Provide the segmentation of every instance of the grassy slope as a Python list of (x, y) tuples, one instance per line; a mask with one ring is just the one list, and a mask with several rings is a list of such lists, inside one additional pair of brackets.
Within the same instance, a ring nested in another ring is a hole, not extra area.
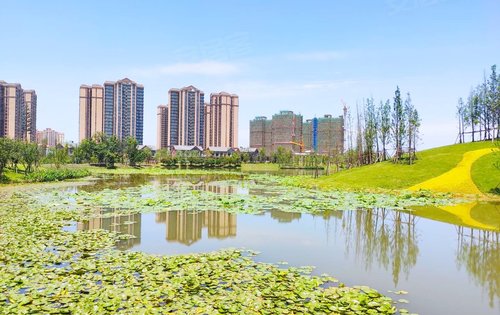
[(472, 165), (471, 174), (473, 180), (481, 192), (487, 193), (491, 193), (496, 188), (500, 189), (500, 170), (495, 167), (494, 163), (499, 160), (499, 153), (491, 153), (484, 156), (479, 159)]
[(394, 164), (390, 162), (385, 162), (353, 169), (327, 176), (323, 176), (317, 179), (300, 177), (296, 179), (298, 184), (309, 187), (318, 187), (324, 189), (374, 189), (378, 188), (389, 189), (399, 189), (406, 188), (441, 174), (451, 169), (462, 159), (462, 155), (468, 151), (491, 147), (494, 145), (490, 142), (476, 142), (470, 143), (453, 145), (435, 148), (423, 151), (417, 154), (418, 160), (412, 165)]

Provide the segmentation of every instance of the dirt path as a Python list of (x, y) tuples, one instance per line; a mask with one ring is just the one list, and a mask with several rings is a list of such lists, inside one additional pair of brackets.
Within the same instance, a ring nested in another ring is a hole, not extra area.
[(441, 192), (459, 193), (466, 194), (474, 194), (483, 195), (474, 183), (471, 177), (471, 167), (474, 162), (481, 157), (492, 152), (492, 148), (487, 148), (468, 152), (463, 155), (463, 159), (451, 170), (443, 174), (408, 188), (410, 190), (417, 190), (421, 189), (430, 190)]

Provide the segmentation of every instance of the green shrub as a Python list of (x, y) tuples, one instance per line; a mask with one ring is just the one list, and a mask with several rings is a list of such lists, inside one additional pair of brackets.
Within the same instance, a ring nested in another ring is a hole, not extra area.
[(38, 170), (34, 172), (27, 175), (26, 177), (26, 181), (31, 182), (42, 182), (59, 181), (67, 179), (72, 179), (84, 177), (90, 175), (89, 171), (85, 169), (44, 169), (42, 170)]

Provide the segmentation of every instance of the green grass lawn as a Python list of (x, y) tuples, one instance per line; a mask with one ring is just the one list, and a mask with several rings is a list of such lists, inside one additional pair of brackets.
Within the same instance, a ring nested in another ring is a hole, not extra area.
[(472, 165), (471, 174), (472, 178), (474, 182), (481, 192), (486, 193), (493, 193), (500, 194), (500, 169), (498, 169), (493, 165), (500, 160), (500, 153), (491, 153), (484, 156), (479, 159)]
[(493, 147), (492, 142), (488, 141), (453, 145), (440, 147), (427, 150), (417, 153), (418, 160), (412, 165), (402, 164), (394, 164), (391, 162), (383, 162), (372, 165), (355, 168), (327, 176), (322, 176), (316, 179), (308, 177), (296, 177), (293, 181), (298, 185), (308, 187), (315, 187), (323, 189), (400, 189), (407, 188), (424, 181), (444, 173), (457, 165), (465, 152), (484, 148)]
[(279, 171), (280, 169), (279, 165), (274, 163), (243, 163), (241, 166), (241, 171), (247, 172), (250, 171)]

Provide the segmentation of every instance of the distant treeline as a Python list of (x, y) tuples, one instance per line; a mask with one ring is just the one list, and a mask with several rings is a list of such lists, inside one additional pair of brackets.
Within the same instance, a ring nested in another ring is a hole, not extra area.
[[(377, 106), (374, 98), (369, 98), (364, 101), (361, 109), (356, 105), (356, 114), (355, 121), (349, 108), (346, 115), (345, 123), (347, 150), (343, 157), (344, 161), (349, 167), (357, 165), (364, 165), (386, 160), (392, 158), (394, 162), (398, 162), (407, 161), (411, 164), (416, 157), (415, 155), (417, 143), (419, 139), (419, 129), (421, 122), (418, 112), (412, 101), (409, 92), (403, 101), (399, 87), (397, 87), (395, 91), (393, 100), (388, 99), (379, 101)], [(394, 150), (392, 156), (389, 152), (390, 148)]]
[(73, 156), (73, 163), (89, 163), (104, 166), (108, 168), (114, 168), (116, 162), (126, 163), (131, 166), (135, 166), (140, 163), (151, 160), (153, 156), (153, 154), (150, 148), (145, 146), (141, 149), (138, 148), (138, 144), (136, 139), (132, 137), (128, 137), (121, 141), (115, 136), (109, 136), (103, 133), (97, 133), (90, 139), (85, 139), (74, 149)]
[(484, 76), (483, 82), (472, 88), (466, 101), (459, 97), (457, 109), (458, 125), (458, 142), (462, 143), (469, 141), (491, 140), (500, 138), (500, 76), (496, 71), (496, 65), (492, 65), (489, 77)]

